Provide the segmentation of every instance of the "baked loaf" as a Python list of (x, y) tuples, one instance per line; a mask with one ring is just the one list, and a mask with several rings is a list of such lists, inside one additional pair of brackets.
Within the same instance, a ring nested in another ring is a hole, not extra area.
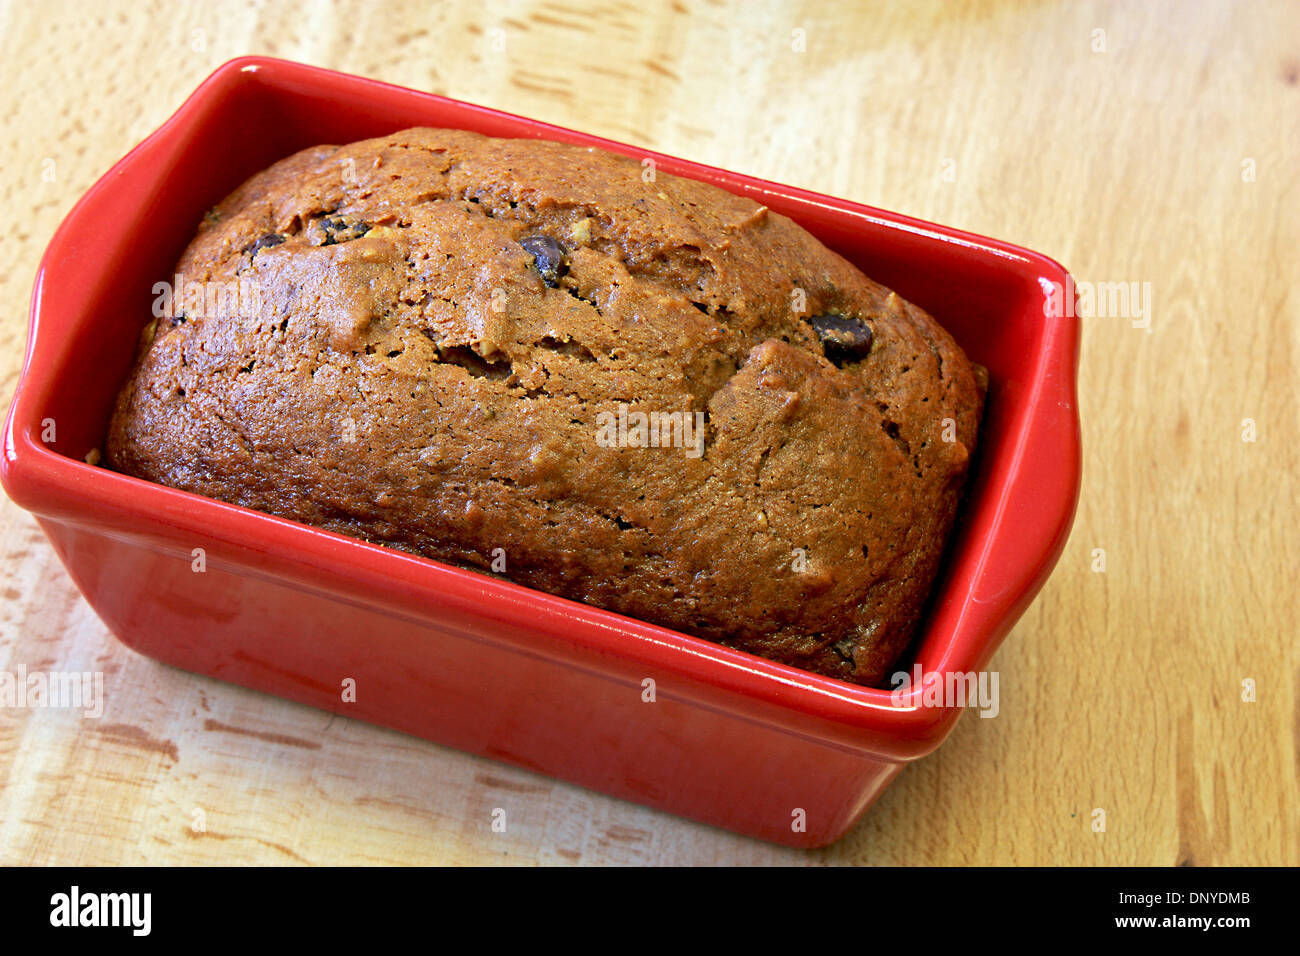
[(983, 375), (930, 316), (869, 279), (789, 220), (754, 202), (604, 151), (541, 141), (492, 139), (460, 130), (414, 129), (354, 144), (307, 149), (254, 176), (208, 214), (177, 266), (174, 301), (159, 304), (110, 425), (106, 462), (121, 472), (487, 573), (847, 681), (874, 685), (887, 676), (918, 621), (955, 516), (983, 405)]

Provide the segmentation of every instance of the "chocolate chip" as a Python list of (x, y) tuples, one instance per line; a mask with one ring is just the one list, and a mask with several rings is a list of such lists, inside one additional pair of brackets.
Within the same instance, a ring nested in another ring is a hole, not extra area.
[(262, 237), (254, 243), (249, 248), (252, 257), (255, 257), (259, 251), (263, 249), (273, 247), (282, 243), (286, 240), (286, 236), (279, 234), (273, 233)]
[(321, 245), (325, 246), (345, 242), (362, 237), (372, 228), (364, 221), (349, 223), (343, 219), (335, 219), (323, 218), (319, 221), (326, 234), (326, 239)]
[(873, 333), (871, 328), (864, 320), (830, 314), (814, 316), (810, 321), (822, 344), (826, 358), (840, 368), (847, 363), (858, 361), (869, 355), (873, 342)]
[(564, 260), (565, 252), (563, 248), (556, 240), (544, 235), (535, 235), (522, 238), (518, 242), (533, 258), (534, 264), (546, 285), (552, 288), (558, 287), (558, 280), (567, 270)]

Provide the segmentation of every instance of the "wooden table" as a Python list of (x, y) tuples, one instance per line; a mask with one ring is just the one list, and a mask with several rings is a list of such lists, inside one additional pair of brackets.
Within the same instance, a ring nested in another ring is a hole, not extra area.
[[(214, 66), (241, 53), (271, 54), (378, 77), (1010, 240), (1054, 256), (1086, 283), (1151, 283), (1150, 329), (1123, 318), (1087, 318), (1080, 385), (1086, 456), (1081, 510), (1058, 569), (993, 662), (1002, 677), (998, 719), (964, 718), (941, 751), (907, 769), (854, 831), (834, 848), (807, 853), (768, 846), (415, 739), (160, 666), (117, 645), (77, 593), (29, 515), (0, 500), (0, 669), (102, 671), (114, 690), (100, 720), (52, 709), (0, 709), (0, 863), (878, 863), (1151, 864), (1300, 863), (1300, 606), (1296, 601), (1300, 240), (1300, 7), (1286, 3), (920, 3), (867, 5), (583, 2), (430, 5), (27, 2), (0, 2), (4, 227), (0, 232), (0, 393), (9, 399), (20, 369), (29, 292), (39, 255), (71, 204), (112, 162), (161, 123)], [(482, 807), (510, 806), (510, 831), (493, 834)]]

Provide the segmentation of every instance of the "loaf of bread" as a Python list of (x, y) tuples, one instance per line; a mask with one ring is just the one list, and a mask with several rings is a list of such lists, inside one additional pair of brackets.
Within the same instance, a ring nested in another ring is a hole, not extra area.
[(929, 315), (874, 282), (791, 221), (748, 199), (596, 149), (438, 129), (414, 129), (354, 144), (307, 149), (254, 176), (210, 212), (158, 294), (135, 367), (117, 402), (106, 446), (108, 464), (121, 472), (489, 574), (836, 678), (871, 685), (886, 679), (922, 614), (959, 501), (983, 406), (983, 374)]

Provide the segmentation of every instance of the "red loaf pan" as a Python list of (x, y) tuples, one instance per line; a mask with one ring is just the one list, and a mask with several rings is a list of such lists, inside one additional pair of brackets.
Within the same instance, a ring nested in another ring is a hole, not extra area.
[[(129, 647), (168, 664), (390, 727), (729, 829), (796, 847), (824, 846), (843, 835), (906, 763), (933, 750), (953, 728), (959, 708), (924, 706), (917, 687), (897, 706), (889, 693), (819, 676), (517, 585), (93, 467), (83, 459), (103, 442), (114, 396), (129, 371), (141, 327), (151, 318), (152, 284), (167, 277), (203, 213), (248, 176), (305, 146), (358, 140), (417, 125), (459, 127), (497, 136), (546, 138), (596, 146), (657, 162), (658, 168), (747, 195), (794, 219), (872, 276), (935, 315), (991, 376), (990, 399), (968, 502), (907, 670), (978, 672), (1030, 602), (1058, 559), (1073, 517), (1081, 479), (1076, 405), (1077, 319), (1044, 307), (1050, 291), (1067, 287), (1064, 268), (1040, 255), (997, 241), (420, 92), (279, 60), (243, 57), (218, 68), (165, 124), (109, 171), (66, 217), (43, 258), (34, 288), (26, 362), (5, 430), (2, 481), (12, 499), (35, 515), (78, 587), (109, 628)], [(355, 702), (343, 698), (347, 680), (355, 681)]]

